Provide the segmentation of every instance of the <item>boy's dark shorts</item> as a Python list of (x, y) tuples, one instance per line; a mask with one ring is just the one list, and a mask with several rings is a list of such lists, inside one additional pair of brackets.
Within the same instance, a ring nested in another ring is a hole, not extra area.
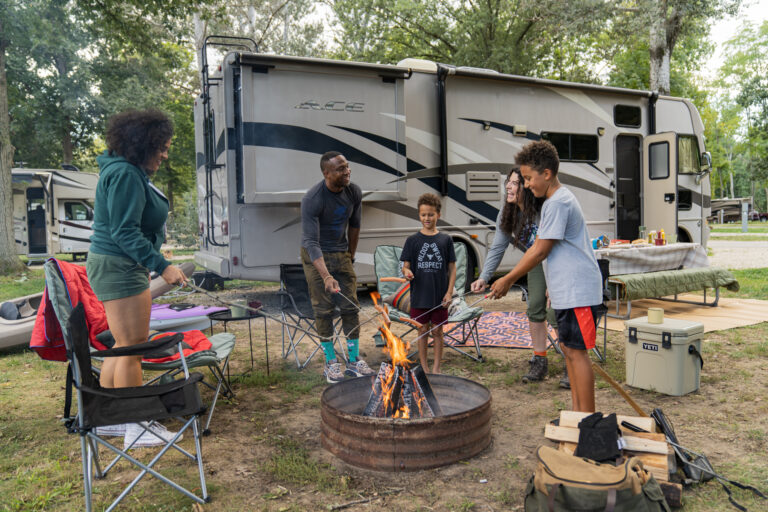
[(595, 347), (596, 333), (596, 328), (599, 318), (607, 311), (603, 303), (599, 305), (580, 307), (561, 310), (555, 309), (557, 324), (559, 341), (568, 348), (583, 350), (588, 350)]
[(424, 325), (430, 323), (434, 326), (440, 325), (447, 321), (448, 317), (448, 309), (441, 307), (432, 310), (428, 309), (412, 308), (410, 310), (410, 317), (414, 320)]

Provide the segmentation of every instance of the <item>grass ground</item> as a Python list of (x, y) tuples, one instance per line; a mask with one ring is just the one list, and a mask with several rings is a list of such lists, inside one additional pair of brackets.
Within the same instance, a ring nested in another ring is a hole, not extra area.
[[(546, 443), (541, 432), (547, 421), (569, 407), (570, 393), (557, 388), (562, 364), (556, 355), (550, 354), (550, 379), (526, 386), (519, 381), (526, 369), (529, 351), (486, 348), (484, 363), (476, 363), (447, 351), (444, 364), (445, 372), (482, 383), (493, 392), (492, 446), (472, 459), (438, 469), (402, 475), (361, 470), (345, 464), (320, 447), (320, 394), (325, 387), (317, 360), (303, 372), (280, 357), (280, 329), (270, 321), (269, 348), (271, 371), (267, 374), (263, 333), (254, 322), (255, 370), (233, 380), (237, 398), (219, 402), (212, 425), (213, 435), (203, 439), (208, 487), (214, 501), (202, 509), (154, 480), (142, 481), (119, 510), (156, 511), (258, 511), (279, 512), (335, 510), (347, 504), (346, 510), (458, 511), (521, 510), (523, 490), (536, 465), (535, 446)], [(768, 491), (768, 425), (768, 387), (768, 322), (706, 335), (703, 344), (704, 368), (699, 391), (679, 398), (647, 391), (626, 388), (646, 412), (660, 406), (673, 421), (681, 441), (688, 447), (706, 453), (718, 471), (730, 478)], [(66, 511), (83, 509), (81, 463), (77, 437), (66, 433), (61, 421), (65, 370), (61, 363), (44, 361), (24, 349), (0, 353), (0, 511)], [(685, 511), (706, 512), (730, 509), (720, 485), (711, 482), (684, 489)], [(768, 300), (768, 269), (734, 270), (743, 288), (737, 293), (727, 295)], [(101, 511), (136, 473), (119, 465), (113, 474), (96, 484), (95, 509)], [(29, 268), (24, 274), (0, 278), (0, 292), (18, 296), (42, 289), (40, 272)], [(610, 332), (606, 370), (618, 383), (626, 380), (623, 333)], [(630, 414), (634, 413), (607, 383), (596, 379), (596, 399), (599, 410)], [(232, 374), (238, 374), (250, 367), (247, 324), (235, 323), (228, 328), (236, 334), (239, 346), (233, 354)], [(161, 466), (182, 483), (194, 485), (194, 471), (175, 454)], [(231, 280), (220, 294), (239, 298), (271, 286)], [(768, 504), (744, 491), (734, 490), (736, 499), (750, 510), (768, 510)], [(384, 357), (371, 345), (369, 335), (360, 343), (372, 365)], [(523, 303), (492, 304), (487, 306), (524, 311)], [(187, 296), (184, 301), (205, 301), (205, 297)]]

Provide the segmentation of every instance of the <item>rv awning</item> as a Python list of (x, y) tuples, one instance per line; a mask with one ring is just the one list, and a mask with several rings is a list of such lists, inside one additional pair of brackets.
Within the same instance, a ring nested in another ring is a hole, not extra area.
[(343, 61), (327, 59), (294, 57), (273, 55), (246, 53), (237, 53), (241, 63), (245, 65), (273, 67), (278, 64), (287, 64), (344, 68), (365, 71), (373, 71), (384, 77), (399, 78), (406, 79), (410, 77), (411, 72), (410, 68), (389, 65), (365, 63), (352, 61)]

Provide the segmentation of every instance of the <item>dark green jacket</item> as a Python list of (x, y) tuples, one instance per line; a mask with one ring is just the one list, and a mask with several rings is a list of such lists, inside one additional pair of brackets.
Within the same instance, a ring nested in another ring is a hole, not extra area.
[(109, 155), (106, 151), (96, 159), (101, 169), (95, 196), (93, 232), (91, 239), (90, 251), (100, 254), (128, 257), (151, 270), (161, 274), (170, 263), (160, 254), (160, 248), (165, 239), (164, 228), (169, 209), (168, 200), (155, 188), (151, 185), (148, 177), (144, 171), (121, 157)]

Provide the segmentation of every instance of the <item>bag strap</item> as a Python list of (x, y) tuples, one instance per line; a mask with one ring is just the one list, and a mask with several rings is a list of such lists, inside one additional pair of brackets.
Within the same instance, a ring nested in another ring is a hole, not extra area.
[(734, 500), (731, 491), (726, 484), (726, 482), (739, 488), (745, 490), (749, 490), (758, 496), (763, 499), (768, 499), (768, 496), (767, 496), (753, 486), (740, 483), (720, 476), (715, 476), (727, 494), (729, 502), (737, 509), (743, 512), (747, 512), (747, 509)]
[[(614, 512), (617, 499), (617, 493), (616, 489), (612, 488), (608, 489), (606, 505), (604, 512)], [(548, 505), (549, 512), (555, 512), (554, 505), (556, 495), (559, 489), (562, 484), (559, 482), (553, 485), (549, 493), (547, 505)], [(730, 493), (728, 490), (729, 495), (730, 497)]]

